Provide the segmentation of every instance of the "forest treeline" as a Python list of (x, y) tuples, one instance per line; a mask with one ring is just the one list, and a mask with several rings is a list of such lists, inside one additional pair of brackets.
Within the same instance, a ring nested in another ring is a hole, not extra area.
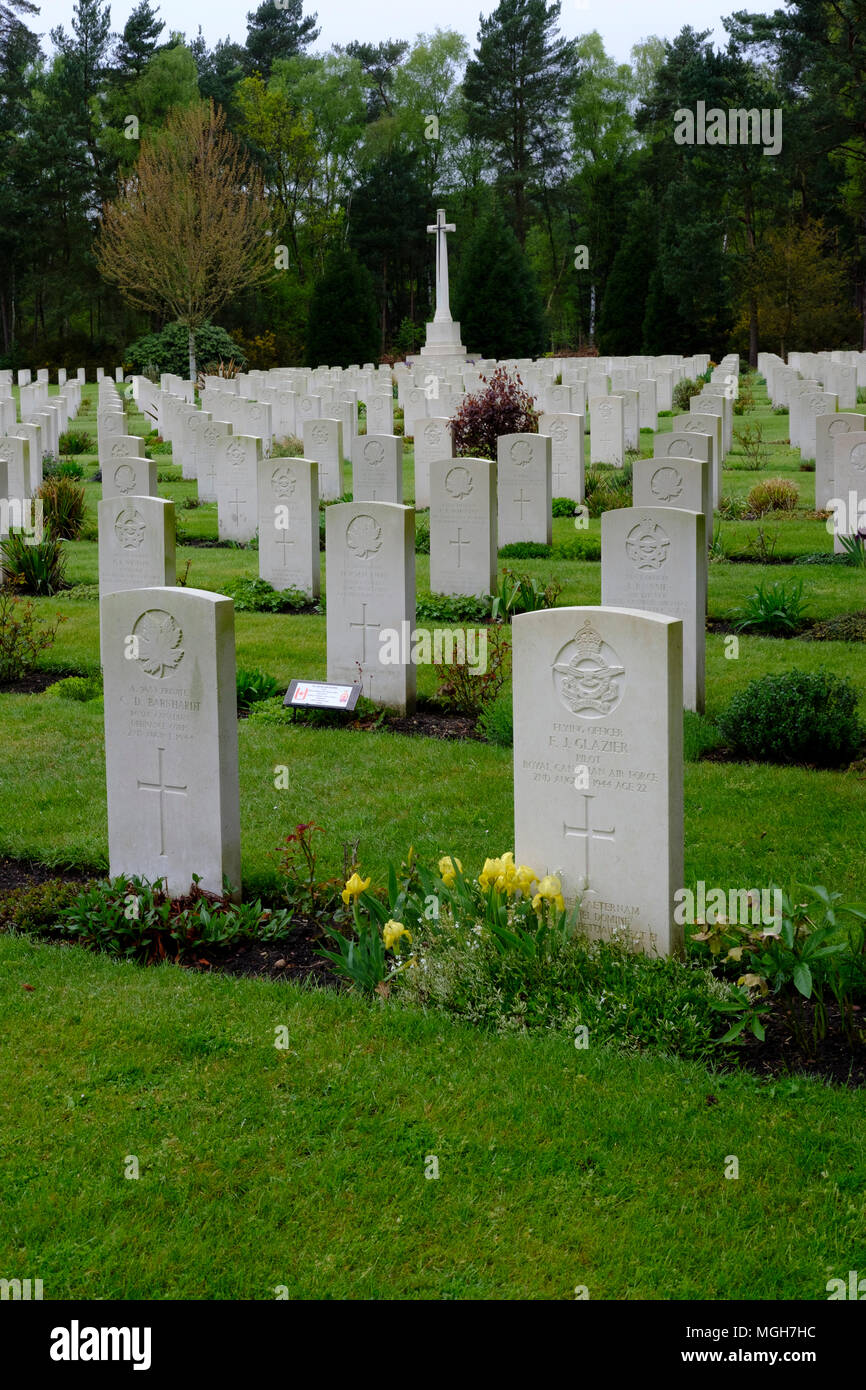
[[(274, 276), (228, 303), (219, 319), (256, 367), (305, 361), (313, 295), (335, 253), (353, 252), (374, 292), (379, 353), (414, 351), (432, 314), (434, 238), (425, 231), (441, 205), (458, 228), (450, 240), (454, 314), (473, 324), (495, 323), (502, 303), (511, 307), (501, 353), (597, 348), (603, 354), (741, 351), (866, 347), (866, 15), (861, 0), (794, 0), (770, 17), (739, 12), (726, 19), (727, 44), (717, 50), (706, 33), (687, 26), (673, 39), (647, 38), (632, 50), (630, 64), (615, 63), (596, 31), (569, 40), (560, 31), (560, 5), (542, 0), (504, 0), (480, 26), (475, 44), (444, 29), (409, 41), (357, 42), (317, 52), (318, 19), (297, 0), (266, 0), (248, 14), (245, 43), (173, 32), (156, 5), (140, 0), (119, 32), (113, 31), (108, 0), (78, 0), (71, 26), (43, 33), (33, 0), (0, 0), (0, 366), (113, 363), (133, 338), (163, 325), (130, 306), (99, 275), (93, 249), (102, 209), (135, 166), (142, 143), (158, 135), (172, 109), (206, 101), (223, 110), (227, 127), (262, 171), (270, 212)], [(777, 113), (778, 152), (759, 144), (683, 143), (674, 132), (699, 109)]]

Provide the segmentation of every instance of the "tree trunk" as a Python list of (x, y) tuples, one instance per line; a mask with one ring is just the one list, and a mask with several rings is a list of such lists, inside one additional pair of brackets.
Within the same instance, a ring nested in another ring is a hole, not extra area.
[(194, 329), (190, 326), (188, 330), (188, 342), (189, 360), (190, 380), (195, 384), (196, 378), (195, 338)]
[(749, 364), (754, 370), (757, 366), (758, 344), (759, 339), (758, 330), (758, 311), (757, 298), (753, 292), (750, 297), (749, 311), (750, 315), (749, 332)]

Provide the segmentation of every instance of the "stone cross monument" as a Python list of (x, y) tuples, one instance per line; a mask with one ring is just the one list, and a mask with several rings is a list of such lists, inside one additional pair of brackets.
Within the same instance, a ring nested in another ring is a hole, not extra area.
[(448, 358), (465, 358), (466, 350), (460, 341), (460, 324), (452, 320), (449, 304), (449, 282), (446, 233), (456, 231), (456, 225), (447, 223), (445, 209), (437, 209), (436, 222), (426, 228), (429, 233), (436, 235), (436, 308), (433, 322), (427, 324), (426, 343), (420, 350), (422, 356)]

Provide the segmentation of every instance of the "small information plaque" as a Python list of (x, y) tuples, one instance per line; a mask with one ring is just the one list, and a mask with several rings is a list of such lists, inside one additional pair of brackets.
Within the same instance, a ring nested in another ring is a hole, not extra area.
[(328, 709), (352, 711), (355, 707), (362, 688), (360, 683), (348, 684), (336, 684), (295, 679), (291, 682), (283, 702), (284, 705), (295, 709), (304, 708)]

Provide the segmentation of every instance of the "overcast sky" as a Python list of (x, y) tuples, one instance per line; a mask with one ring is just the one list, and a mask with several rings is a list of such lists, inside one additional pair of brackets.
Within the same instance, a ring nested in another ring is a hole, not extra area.
[[(631, 46), (651, 34), (671, 39), (687, 24), (712, 29), (715, 43), (722, 47), (727, 40), (720, 17), (740, 9), (769, 13), (783, 7), (782, 0), (731, 0), (726, 4), (711, 0), (697, 6), (690, 0), (657, 0), (651, 5), (637, 0), (562, 0), (560, 28), (568, 38), (596, 29), (602, 34), (606, 50), (620, 61), (628, 61)], [(359, 5), (356, 0), (323, 0), (317, 4), (305, 0), (304, 13), (318, 12), (321, 34), (313, 50), (324, 51), (333, 44), (358, 39), (375, 42), (389, 38), (413, 39), (418, 32), (431, 33), (438, 27), (457, 29), (474, 45), (477, 37), (479, 12), (488, 15), (496, 8), (496, 0), (440, 0), (427, 4), (408, 3), (404, 0), (374, 0), (370, 5)], [(209, 45), (226, 36), (243, 43), (246, 33), (246, 13), (258, 7), (256, 0), (163, 0), (158, 9), (168, 28), (194, 36), (200, 26)], [(76, 0), (42, 0), (39, 19), (27, 19), (29, 26), (46, 34), (59, 22), (68, 29)], [(137, 0), (114, 0), (110, 7), (113, 31), (121, 31)]]

